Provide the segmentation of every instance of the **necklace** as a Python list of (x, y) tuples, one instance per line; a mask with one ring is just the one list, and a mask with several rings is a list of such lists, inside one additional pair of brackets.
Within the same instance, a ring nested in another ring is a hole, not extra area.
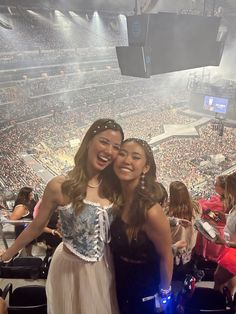
[(101, 179), (98, 183), (94, 185), (90, 183), (87, 184), (87, 186), (91, 188), (95, 188), (99, 187), (102, 182), (102, 177)]

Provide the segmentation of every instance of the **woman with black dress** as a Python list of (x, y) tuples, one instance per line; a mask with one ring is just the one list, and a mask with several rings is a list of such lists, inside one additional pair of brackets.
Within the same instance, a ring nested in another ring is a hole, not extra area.
[(116, 276), (117, 295), (121, 314), (148, 314), (155, 313), (155, 298), (152, 298), (157, 292), (160, 297), (160, 303), (167, 300), (171, 290), (170, 286), (173, 266), (173, 258), (171, 248), (171, 237), (169, 224), (168, 220), (159, 204), (161, 190), (156, 181), (156, 167), (150, 146), (145, 141), (134, 138), (124, 140), (117, 158), (114, 163), (114, 170), (120, 181), (122, 193), (122, 205), (117, 211), (117, 216), (111, 226), (111, 234)]

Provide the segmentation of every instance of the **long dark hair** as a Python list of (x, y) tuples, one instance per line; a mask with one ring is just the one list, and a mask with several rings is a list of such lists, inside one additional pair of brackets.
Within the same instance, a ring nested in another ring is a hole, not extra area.
[(24, 187), (22, 188), (21, 188), (19, 192), (15, 201), (14, 207), (16, 207), (16, 206), (21, 204), (28, 208), (29, 210), (30, 208), (31, 201), (29, 197), (30, 195), (30, 193), (34, 190), (30, 187)]
[[(90, 127), (86, 133), (74, 158), (75, 167), (69, 172), (67, 178), (62, 185), (62, 193), (68, 196), (74, 207), (76, 212), (78, 213), (82, 210), (83, 206), (83, 201), (86, 196), (86, 191), (88, 180), (87, 166), (88, 148), (88, 143), (92, 140), (94, 136), (104, 131), (109, 129), (120, 132), (123, 141), (124, 135), (123, 131), (121, 127), (115, 120), (111, 119), (99, 119), (94, 122)], [(100, 188), (100, 192), (104, 194), (102, 195), (113, 202), (117, 197), (116, 188), (117, 180), (115, 176), (111, 164), (102, 171), (100, 175), (103, 179)]]
[[(148, 143), (146, 141), (136, 138), (127, 138), (122, 144), (122, 145), (129, 142), (133, 142), (138, 144), (144, 151), (146, 160), (146, 165), (150, 166), (149, 167), (149, 171), (145, 174), (144, 185), (143, 189), (140, 181), (134, 192), (134, 197), (129, 209), (127, 217), (127, 223), (128, 225), (127, 230), (127, 234), (130, 241), (135, 238), (138, 232), (143, 226), (146, 221), (147, 211), (155, 204), (160, 202), (163, 196), (163, 192), (160, 186), (156, 181), (156, 166), (152, 150)], [(120, 213), (121, 215), (122, 207)]]

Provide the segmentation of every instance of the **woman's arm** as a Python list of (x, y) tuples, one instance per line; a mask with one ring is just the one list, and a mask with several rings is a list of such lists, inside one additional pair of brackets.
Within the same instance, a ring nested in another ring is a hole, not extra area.
[(7, 312), (7, 304), (5, 300), (1, 297), (0, 298), (0, 314), (7, 314), (8, 310)]
[(9, 220), (18, 220), (22, 218), (25, 214), (26, 210), (26, 207), (24, 205), (20, 204), (16, 206), (11, 214), (9, 218)]
[(0, 258), (2, 261), (6, 261), (10, 259), (29, 243), (40, 235), (43, 231), (43, 229), (47, 223), (52, 213), (57, 207), (58, 205), (63, 203), (63, 198), (61, 192), (61, 185), (63, 181), (62, 177), (55, 177), (48, 183), (43, 195), (42, 202), (40, 205), (38, 215), (19, 236), (14, 242), (13, 245), (2, 254), (0, 252)]
[(172, 245), (172, 254), (175, 256), (179, 250), (186, 248), (187, 244), (188, 243), (184, 240), (180, 240), (178, 241), (173, 244)]
[(173, 262), (172, 247), (171, 234), (170, 229), (169, 222), (163, 210), (159, 204), (157, 204), (147, 211), (147, 220), (144, 229), (147, 235), (154, 245), (161, 258), (160, 265), (160, 273), (161, 277), (160, 288), (163, 289), (169, 289), (171, 282), (173, 271)]

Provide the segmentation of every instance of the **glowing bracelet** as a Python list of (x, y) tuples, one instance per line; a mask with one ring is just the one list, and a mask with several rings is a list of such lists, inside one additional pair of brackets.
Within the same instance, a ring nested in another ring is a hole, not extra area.
[(172, 289), (171, 290), (171, 286), (170, 285), (168, 289), (163, 289), (161, 288), (159, 292), (160, 296), (162, 297), (166, 297), (170, 294)]

